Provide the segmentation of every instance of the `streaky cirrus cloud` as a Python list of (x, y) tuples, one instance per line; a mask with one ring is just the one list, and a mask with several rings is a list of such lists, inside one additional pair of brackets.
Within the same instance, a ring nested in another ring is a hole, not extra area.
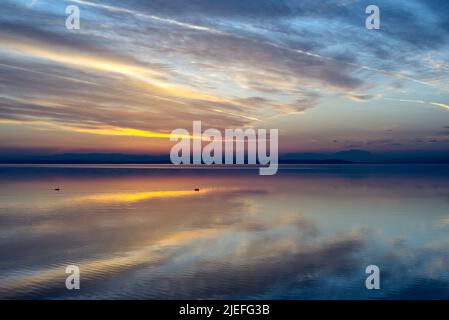
[[(416, 149), (416, 140), (435, 136), (435, 127), (442, 127), (449, 103), (448, 68), (449, 27), (447, 21), (449, 6), (446, 2), (416, 0), (405, 2), (377, 1), (382, 13), (382, 30), (367, 30), (364, 26), (366, 1), (275, 1), (271, 0), (214, 2), (202, 0), (184, 1), (180, 0), (141, 2), (74, 0), (55, 3), (51, 1), (7, 1), (0, 3), (0, 110), (2, 145), (35, 148), (40, 135), (43, 149), (50, 142), (45, 138), (60, 131), (62, 137), (52, 139), (52, 147), (80, 149), (83, 144), (74, 142), (78, 136), (91, 137), (92, 148), (108, 145), (108, 150), (115, 149), (112, 141), (106, 142), (107, 136), (122, 136), (135, 144), (134, 151), (166, 151), (169, 146), (166, 138), (173, 129), (180, 127), (189, 128), (193, 120), (202, 120), (205, 126), (220, 128), (269, 126), (280, 128), (284, 150), (343, 148), (347, 145), (334, 141), (348, 141), (348, 136), (356, 134), (368, 147)], [(65, 30), (66, 5), (78, 5), (81, 12), (81, 30)], [(447, 140), (433, 144), (432, 148), (447, 149)], [(145, 143), (134, 138), (157, 139)], [(115, 147), (122, 151), (125, 139)], [(394, 132), (384, 128), (395, 128)]]

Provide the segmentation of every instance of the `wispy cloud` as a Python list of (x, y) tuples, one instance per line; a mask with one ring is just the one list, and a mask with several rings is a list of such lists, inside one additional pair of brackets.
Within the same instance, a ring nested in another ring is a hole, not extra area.
[[(406, 148), (415, 148), (409, 141), (416, 141), (424, 131), (429, 132), (436, 126), (442, 126), (441, 110), (448, 110), (449, 77), (445, 69), (449, 56), (449, 39), (445, 22), (448, 6), (433, 6), (420, 0), (399, 4), (381, 0), (378, 5), (389, 13), (382, 15), (382, 31), (364, 29), (364, 3), (360, 1), (277, 1), (269, 0), (216, 2), (203, 0), (191, 1), (173, 0), (170, 5), (161, 0), (148, 2), (72, 0), (57, 3), (42, 0), (18, 3), (7, 0), (0, 5), (0, 75), (2, 94), (0, 98), (0, 114), (5, 130), (23, 128), (21, 134), (0, 143), (25, 145), (27, 135), (33, 135), (33, 142), (48, 129), (66, 132), (60, 143), (61, 147), (74, 142), (65, 140), (71, 132), (95, 136), (100, 142), (103, 136), (167, 139), (166, 134), (178, 127), (190, 127), (193, 120), (202, 120), (205, 126), (218, 128), (235, 127), (275, 126), (287, 133), (285, 143), (291, 148), (310, 148), (319, 140), (321, 149), (342, 147), (332, 141), (348, 141), (348, 134), (361, 134), (364, 141), (378, 141), (376, 125), (383, 119), (388, 119), (387, 127), (401, 128), (394, 131), (396, 143)], [(77, 31), (64, 29), (65, 7), (69, 3), (81, 8), (82, 29)], [(400, 119), (407, 116), (411, 105), (433, 106), (422, 110), (429, 116), (426, 124), (420, 124)], [(385, 117), (388, 100), (400, 102), (394, 107), (400, 110), (391, 117)], [(412, 34), (409, 30), (415, 24), (420, 27)], [(408, 132), (407, 139), (400, 132)]]

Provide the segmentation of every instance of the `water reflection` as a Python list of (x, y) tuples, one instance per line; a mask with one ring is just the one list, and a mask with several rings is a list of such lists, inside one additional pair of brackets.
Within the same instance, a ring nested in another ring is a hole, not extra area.
[[(0, 167), (0, 298), (85, 298), (90, 299), (125, 298), (269, 298), (299, 299), (394, 298), (449, 298), (449, 170), (445, 167), (302, 166), (284, 168), (274, 177), (261, 177), (253, 170), (172, 170), (165, 168), (18, 168)], [(381, 291), (369, 291), (364, 288), (365, 266), (377, 264), (381, 270)], [(81, 291), (65, 290), (65, 265), (76, 264), (81, 268)]]

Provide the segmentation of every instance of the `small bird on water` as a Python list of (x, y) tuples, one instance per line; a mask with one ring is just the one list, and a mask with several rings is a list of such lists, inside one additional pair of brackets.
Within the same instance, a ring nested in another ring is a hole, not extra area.
[(198, 188), (193, 189), (198, 192), (199, 191), (201, 190)]

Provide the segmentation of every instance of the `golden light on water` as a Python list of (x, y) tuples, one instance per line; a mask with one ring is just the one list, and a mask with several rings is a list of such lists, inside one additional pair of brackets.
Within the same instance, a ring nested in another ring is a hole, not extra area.
[(210, 193), (213, 189), (202, 189), (201, 191), (189, 190), (176, 190), (156, 191), (134, 192), (123, 193), (121, 192), (117, 193), (95, 194), (86, 196), (82, 196), (75, 199), (75, 201), (79, 201), (82, 202), (86, 201), (95, 202), (105, 202), (112, 203), (116, 202), (118, 203), (135, 202), (152, 199), (171, 198), (185, 197), (190, 196), (201, 195), (205, 193)]

